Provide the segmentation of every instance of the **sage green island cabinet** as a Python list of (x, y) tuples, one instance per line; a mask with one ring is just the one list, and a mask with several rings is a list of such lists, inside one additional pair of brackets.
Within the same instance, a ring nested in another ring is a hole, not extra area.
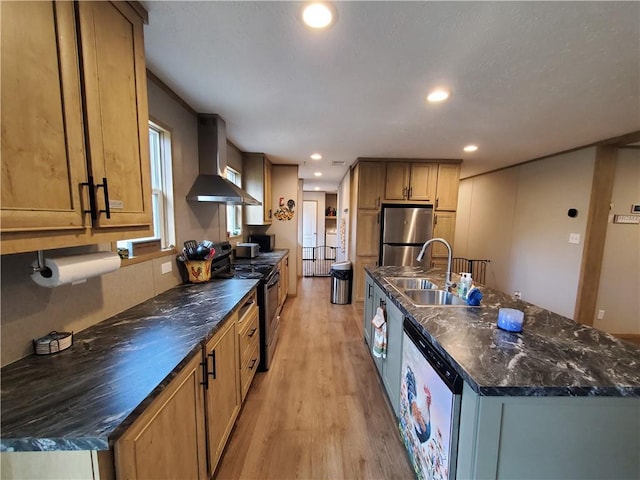
[(403, 326), (404, 315), (388, 298), (382, 289), (374, 283), (368, 274), (365, 279), (365, 298), (364, 337), (371, 350), (373, 343), (374, 328), (371, 321), (375, 315), (378, 307), (382, 307), (385, 313), (387, 341), (387, 349), (385, 357), (372, 356), (378, 372), (383, 382), (387, 394), (396, 416), (399, 412), (401, 366), (402, 358), (402, 350)]

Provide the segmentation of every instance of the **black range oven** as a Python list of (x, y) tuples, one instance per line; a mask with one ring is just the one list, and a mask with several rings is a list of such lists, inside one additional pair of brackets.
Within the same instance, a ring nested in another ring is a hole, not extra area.
[(253, 259), (249, 261), (231, 262), (231, 247), (228, 242), (223, 242), (214, 245), (216, 252), (212, 264), (212, 278), (232, 278), (255, 279), (260, 280), (257, 290), (257, 296), (259, 311), (260, 345), (260, 371), (268, 370), (277, 344), (279, 327), (278, 296), (278, 286), (280, 278), (279, 266), (259, 263), (259, 259)]

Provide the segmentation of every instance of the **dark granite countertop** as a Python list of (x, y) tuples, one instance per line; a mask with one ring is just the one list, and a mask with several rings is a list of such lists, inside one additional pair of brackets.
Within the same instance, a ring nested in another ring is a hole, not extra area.
[(270, 266), (274, 266), (280, 262), (290, 251), (287, 249), (277, 249), (270, 252), (260, 252), (258, 256), (254, 258), (250, 259), (240, 258), (236, 258), (233, 260), (233, 264), (250, 265), (262, 266), (265, 265)]
[[(427, 272), (415, 267), (379, 267), (366, 268), (379, 286), (388, 293), (392, 301), (421, 328), (425, 338), (451, 363), (456, 370), (478, 394), (488, 396), (599, 396), (640, 397), (640, 347), (618, 339), (606, 333), (483, 286), (479, 286), (484, 296), (480, 307), (457, 306), (429, 307), (414, 307), (386, 281), (384, 277), (403, 276), (422, 276), (431, 278), (441, 287), (444, 283), (444, 272), (434, 270)], [(497, 328), (496, 324), (499, 308), (515, 308), (523, 311), (525, 316), (522, 333), (511, 333)]]
[(113, 317), (75, 334), (73, 347), (53, 355), (31, 355), (1, 369), (1, 416), (0, 451), (93, 450), (106, 450), (163, 390), (181, 369), (195, 356), (201, 354), (202, 342), (211, 338), (238, 305), (246, 299), (258, 282), (254, 280), (228, 279), (198, 284), (180, 285)]

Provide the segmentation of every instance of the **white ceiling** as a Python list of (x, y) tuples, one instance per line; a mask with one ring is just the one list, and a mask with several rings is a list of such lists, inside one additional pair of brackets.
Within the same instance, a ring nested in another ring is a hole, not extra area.
[[(311, 31), (298, 19), (303, 2), (230, 2), (146, 1), (150, 24), (145, 27), (147, 67), (199, 113), (219, 113), (226, 121), (228, 138), (243, 151), (265, 152), (274, 163), (297, 164), (306, 189), (334, 190), (356, 157), (437, 158), (462, 158), (462, 178), (483, 172), (640, 130), (640, 2), (334, 2), (338, 15), (337, 23), (325, 31)], [(424, 97), (432, 87), (445, 85), (453, 92), (449, 101), (438, 105), (427, 104)], [(468, 143), (476, 143), (480, 149), (471, 155), (461, 150)], [(324, 156), (319, 162), (308, 159), (315, 150)], [(319, 182), (312, 172), (324, 172)], [(332, 166), (332, 162), (344, 162), (344, 166)]]

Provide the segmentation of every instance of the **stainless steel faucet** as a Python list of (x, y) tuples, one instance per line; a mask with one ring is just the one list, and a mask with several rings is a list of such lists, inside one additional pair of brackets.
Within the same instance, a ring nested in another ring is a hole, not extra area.
[(445, 239), (441, 238), (433, 238), (428, 240), (424, 243), (420, 252), (416, 259), (420, 263), (423, 259), (426, 248), (432, 243), (437, 241), (443, 243), (446, 247), (448, 251), (447, 267), (446, 276), (445, 286), (445, 290), (450, 291), (451, 285), (452, 285), (451, 278), (452, 253), (452, 249), (449, 243)]

